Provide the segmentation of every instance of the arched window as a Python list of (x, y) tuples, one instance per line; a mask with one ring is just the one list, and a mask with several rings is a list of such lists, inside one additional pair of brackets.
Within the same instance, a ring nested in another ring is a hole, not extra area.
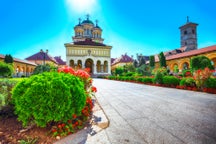
[(78, 60), (77, 65), (78, 69), (81, 69), (82, 67), (82, 61), (80, 60)]
[(192, 30), (192, 34), (195, 34), (195, 30), (193, 28)]
[(186, 29), (184, 32), (185, 36), (187, 33)]
[(70, 65), (69, 63), (70, 67), (74, 68), (74, 60), (70, 60)]
[(104, 61), (104, 72), (108, 72), (108, 62), (106, 61)]
[(97, 63), (97, 71), (98, 73), (101, 72), (101, 61), (98, 60)]

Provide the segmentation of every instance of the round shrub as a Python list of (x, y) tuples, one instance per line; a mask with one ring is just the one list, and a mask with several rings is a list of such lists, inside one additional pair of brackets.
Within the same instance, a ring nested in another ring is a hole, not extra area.
[(216, 78), (211, 78), (211, 77), (207, 79), (204, 83), (204, 87), (207, 88), (216, 88)]
[(27, 79), (25, 79), (16, 85), (12, 92), (12, 98), (15, 109), (15, 112), (18, 116), (18, 120), (22, 121), (23, 125), (25, 126), (32, 123), (38, 125), (36, 126), (44, 127), (51, 122), (58, 122), (60, 121), (65, 122), (70, 119), (73, 114), (77, 114), (77, 115), (81, 114), (81, 111), (85, 105), (86, 99), (86, 95), (83, 82), (77, 77), (69, 74), (53, 72), (46, 72), (41, 74), (33, 76)]
[(189, 77), (187, 78), (182, 78), (180, 82), (180, 86), (191, 86), (192, 87), (196, 85), (195, 82), (195, 80), (193, 78)]
[(161, 72), (157, 72), (155, 75), (154, 79), (153, 80), (154, 83), (159, 84), (163, 84), (163, 74)]
[(164, 76), (163, 78), (163, 82), (164, 84), (169, 86), (174, 85), (175, 86), (179, 84), (179, 79), (174, 76)]

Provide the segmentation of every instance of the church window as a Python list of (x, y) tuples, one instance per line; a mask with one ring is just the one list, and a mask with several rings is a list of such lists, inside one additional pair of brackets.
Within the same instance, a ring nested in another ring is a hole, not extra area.
[(185, 36), (187, 33), (186, 29), (184, 32)]
[(192, 34), (195, 34), (195, 30), (193, 28), (192, 30)]

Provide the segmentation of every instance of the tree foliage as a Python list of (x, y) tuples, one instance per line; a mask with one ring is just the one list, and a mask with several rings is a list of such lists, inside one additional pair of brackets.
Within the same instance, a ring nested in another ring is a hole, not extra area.
[(155, 58), (152, 54), (152, 56), (150, 56), (150, 60), (149, 63), (150, 67), (154, 67), (155, 65)]
[(192, 58), (191, 61), (190, 60), (192, 70), (204, 69), (204, 68), (208, 67), (210, 69), (214, 69), (213, 65), (211, 64), (211, 60), (205, 56), (196, 56)]
[(8, 64), (4, 62), (0, 62), (0, 76), (5, 77), (11, 77), (14, 71), (12, 64)]
[(117, 67), (115, 70), (115, 75), (122, 75), (124, 72), (124, 68), (122, 67)]
[(54, 66), (49, 64), (45, 64), (47, 65), (40, 65), (36, 66), (33, 72), (33, 75), (43, 73), (44, 72), (57, 71), (57, 67)]
[(162, 51), (159, 55), (159, 59), (160, 67), (166, 67), (166, 60), (163, 52)]
[(13, 57), (9, 54), (10, 55), (5, 55), (4, 62), (7, 63), (11, 63), (12, 65), (13, 61)]

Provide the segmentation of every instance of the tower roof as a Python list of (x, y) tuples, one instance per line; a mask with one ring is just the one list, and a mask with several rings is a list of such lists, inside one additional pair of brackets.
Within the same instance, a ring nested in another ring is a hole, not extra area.
[(82, 24), (90, 24), (94, 25), (94, 23), (90, 20), (89, 19), (89, 15), (87, 13), (86, 18), (87, 16), (86, 20), (83, 20)]
[(184, 25), (179, 27), (179, 29), (180, 29), (191, 26), (195, 26), (195, 27), (199, 24), (195, 23), (189, 21), (189, 17), (187, 15), (187, 20), (185, 25), (184, 23)]

